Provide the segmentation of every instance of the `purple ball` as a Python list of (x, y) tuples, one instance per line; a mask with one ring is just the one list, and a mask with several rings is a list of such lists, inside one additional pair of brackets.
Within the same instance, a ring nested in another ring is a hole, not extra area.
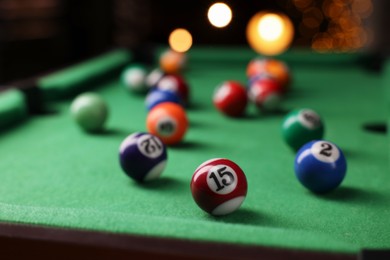
[(126, 137), (120, 145), (119, 157), (122, 170), (131, 178), (139, 182), (148, 181), (156, 179), (160, 176), (164, 169), (167, 161), (167, 152), (166, 147), (158, 137), (148, 133), (137, 132)]

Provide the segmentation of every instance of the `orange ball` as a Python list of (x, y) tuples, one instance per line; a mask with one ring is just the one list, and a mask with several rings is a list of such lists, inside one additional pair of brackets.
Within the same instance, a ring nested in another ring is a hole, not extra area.
[(285, 91), (288, 90), (291, 80), (291, 74), (287, 64), (282, 61), (276, 59), (256, 58), (248, 63), (247, 70), (247, 76), (249, 79), (262, 74), (267, 74), (276, 79), (281, 85)]
[(188, 126), (188, 121), (185, 110), (181, 106), (171, 102), (164, 102), (154, 107), (149, 113), (147, 117), (146, 124), (148, 131), (152, 134), (156, 135), (162, 140), (164, 144), (169, 145), (173, 145), (179, 143), (183, 138), (187, 130)]
[(185, 68), (187, 62), (187, 58), (185, 53), (176, 52), (176, 51), (170, 49), (161, 54), (160, 59), (159, 61), (161, 70), (168, 74), (180, 74)]

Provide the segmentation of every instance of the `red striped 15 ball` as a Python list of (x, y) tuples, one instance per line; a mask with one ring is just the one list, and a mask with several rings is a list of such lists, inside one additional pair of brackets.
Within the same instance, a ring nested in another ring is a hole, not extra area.
[(201, 164), (194, 172), (190, 186), (193, 198), (200, 208), (212, 215), (225, 215), (233, 212), (239, 208), (245, 199), (247, 192), (247, 182), (245, 174), (239, 166), (230, 160), (221, 158), (215, 158), (207, 161)]
[(137, 132), (128, 136), (128, 137), (124, 139), (120, 146), (119, 159), (122, 170), (131, 178), (139, 182), (148, 181), (156, 179), (160, 176), (164, 169), (167, 161), (167, 153), (166, 148), (162, 141), (158, 137), (148, 133)]
[(240, 83), (236, 81), (226, 81), (217, 87), (214, 93), (213, 97), (213, 101), (214, 105), (219, 111), (228, 116), (233, 117), (238, 117), (244, 114), (247, 104), (248, 99), (246, 90), (244, 86)]

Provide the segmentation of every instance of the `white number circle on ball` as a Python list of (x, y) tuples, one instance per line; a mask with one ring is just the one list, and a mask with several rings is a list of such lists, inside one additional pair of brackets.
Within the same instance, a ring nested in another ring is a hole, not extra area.
[(158, 82), (159, 89), (164, 90), (172, 91), (173, 92), (177, 92), (178, 90), (177, 83), (178, 85), (177, 81), (173, 78), (169, 76), (166, 77), (160, 80), (159, 84)]
[(173, 118), (169, 117), (164, 117), (160, 119), (159, 119), (156, 126), (157, 127), (157, 131), (160, 135), (165, 136), (169, 136), (173, 134), (176, 131), (177, 127), (177, 123)]
[(237, 185), (237, 175), (235, 171), (230, 167), (226, 165), (221, 164), (219, 165), (214, 166), (208, 171), (207, 178), (207, 183), (209, 188), (215, 193), (223, 195), (228, 194), (235, 190), (235, 189)]
[(140, 152), (144, 155), (150, 158), (156, 158), (160, 156), (163, 152), (163, 145), (161, 141), (156, 137), (151, 135), (146, 134), (139, 137), (137, 141), (137, 145)]
[(308, 109), (304, 109), (299, 112), (298, 117), (299, 122), (305, 127), (309, 129), (313, 129), (318, 128), (321, 124), (321, 120), (318, 114), (312, 110)]
[(340, 153), (338, 148), (333, 144), (329, 142), (323, 141), (318, 141), (313, 144), (311, 148), (311, 151), (314, 157), (318, 160), (327, 163), (333, 163), (337, 161), (340, 156)]

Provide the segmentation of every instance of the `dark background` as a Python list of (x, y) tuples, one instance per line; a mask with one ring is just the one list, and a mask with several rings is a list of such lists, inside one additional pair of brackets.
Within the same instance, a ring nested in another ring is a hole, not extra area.
[[(224, 1), (233, 9), (233, 21), (228, 27), (221, 29), (213, 28), (207, 20), (206, 14), (209, 6), (216, 1), (200, 0), (111, 0), (0, 0), (0, 84), (53, 70), (60, 67), (95, 55), (117, 46), (139, 50), (141, 53), (158, 44), (166, 44), (169, 33), (174, 29), (180, 27), (186, 28), (192, 33), (195, 45), (246, 45), (245, 28), (250, 18), (257, 12), (267, 10), (284, 12), (292, 19), (296, 32), (292, 47), (309, 48), (316, 47), (325, 48), (329, 51), (362, 51), (385, 52), (389, 45), (387, 27), (390, 23), (387, 13), (390, 9), (390, 1), (382, 0), (289, 0), (262, 0)], [(332, 5), (337, 6), (336, 10), (347, 9), (352, 10), (354, 1), (368, 1), (373, 7), (370, 13), (359, 20), (359, 26), (368, 30), (370, 39), (358, 48), (345, 47), (353, 41), (351, 34), (329, 34), (332, 28), (348, 30), (348, 17), (343, 13), (338, 15), (347, 18), (341, 25), (325, 15), (327, 6)], [(308, 27), (303, 27), (305, 18), (318, 19)], [(312, 16), (320, 10), (324, 10), (324, 14)], [(327, 39), (332, 38), (333, 45), (329, 45)]]

